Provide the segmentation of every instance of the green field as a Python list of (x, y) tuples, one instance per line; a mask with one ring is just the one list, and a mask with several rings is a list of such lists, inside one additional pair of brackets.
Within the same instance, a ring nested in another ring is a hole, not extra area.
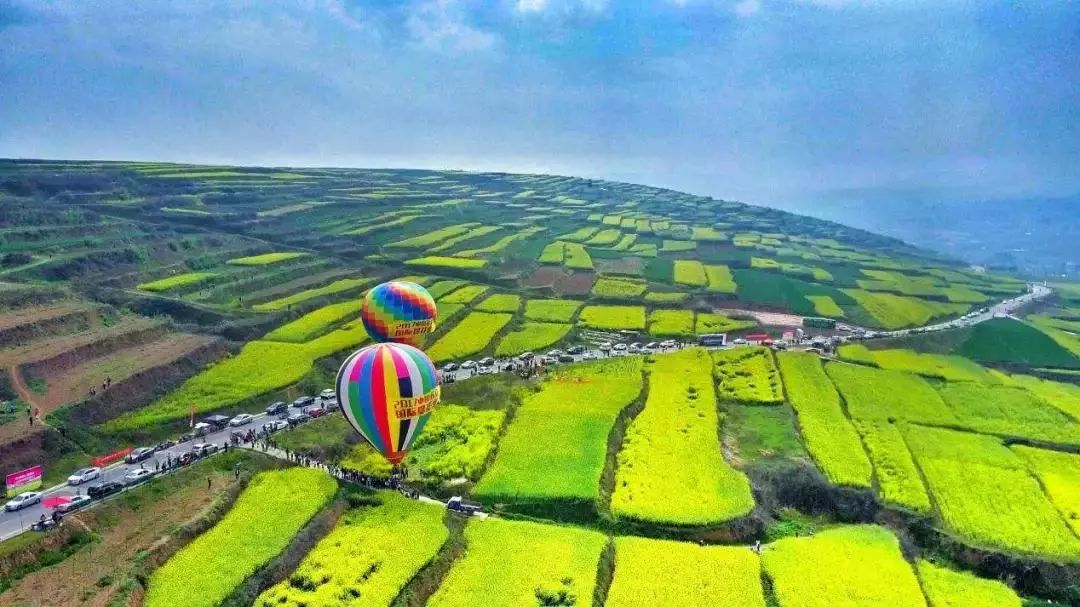
[(551, 322), (570, 322), (581, 305), (581, 302), (568, 300), (555, 300), (531, 299), (526, 302), (525, 317), (531, 320)]
[[(521, 296), (512, 294), (496, 294), (488, 297), (482, 301), (476, 307), (477, 311), (514, 313), (520, 308), (521, 302)], [(445, 300), (449, 303), (454, 303), (450, 297)]]
[(694, 334), (695, 322), (695, 316), (693, 310), (673, 310), (657, 309), (649, 313), (648, 322), (648, 331), (650, 335), (661, 337), (674, 336), (685, 336)]
[(712, 353), (717, 392), (720, 397), (748, 404), (779, 404), (785, 399), (779, 373), (774, 363), (772, 353), (765, 347), (747, 347), (727, 350), (719, 350)]
[(341, 303), (328, 305), (308, 313), (303, 316), (272, 331), (264, 336), (263, 340), (297, 343), (306, 342), (326, 332), (349, 319), (358, 318), (360, 313), (360, 304), (356, 301), (347, 301)]
[(1080, 359), (1037, 328), (1009, 318), (995, 318), (976, 325), (969, 339), (958, 348), (957, 353), (980, 362), (1021, 364), (1040, 367), (1080, 368)]
[(845, 415), (841, 406), (839, 395), (826, 374), (818, 357), (808, 354), (783, 352), (776, 355), (789, 402), (797, 412), (799, 425), (808, 450), (825, 476), (834, 484), (858, 487), (871, 487), (872, 467), (866, 455), (857, 432)]
[(469, 356), (483, 351), (491, 341), (511, 319), (513, 315), (501, 313), (471, 312), (449, 331), (435, 342), (427, 351), (432, 360), (437, 362)]
[[(393, 492), (379, 493), (382, 505), (348, 511), (333, 530), (309, 552), (300, 566), (283, 581), (263, 592), (255, 602), (255, 607), (290, 607), (389, 606), (410, 579), (432, 559), (449, 534), (442, 521), (443, 509), (407, 499)], [(401, 542), (403, 536), (411, 536), (413, 541)]]
[(649, 390), (644, 409), (630, 424), (619, 453), (611, 509), (617, 517), (663, 524), (688, 525), (710, 525), (747, 515), (754, 506), (748, 479), (730, 466), (722, 457), (717, 432), (718, 418), (712, 384), (712, 360), (704, 349), (689, 349), (658, 357), (648, 370)]
[[(595, 531), (520, 521), (491, 519), (470, 521), (465, 530), (465, 552), (453, 565), (440, 586), (427, 603), (430, 607), (508, 607), (522, 605), (562, 605), (587, 604), (591, 599), (596, 581), (596, 571), (602, 550), (607, 541), (605, 536)], [(561, 603), (552, 602), (561, 595), (565, 597)]]
[(146, 607), (210, 607), (219, 604), (242, 582), (285, 548), (294, 534), (332, 498), (337, 489), (337, 483), (324, 472), (302, 468), (292, 468), (287, 470), (262, 473), (255, 477), (230, 511), (221, 521), (175, 555), (150, 577), (145, 602)]
[(169, 277), (137, 285), (136, 289), (153, 292), (161, 292), (170, 290), (179, 287), (202, 283), (219, 274), (212, 272), (190, 272)]
[(252, 256), (230, 259), (226, 263), (231, 265), (248, 266), (259, 266), (273, 264), (309, 255), (308, 253), (298, 252), (276, 252)]
[(585, 307), (580, 313), (577, 323), (587, 327), (605, 330), (616, 330), (620, 329), (635, 330), (644, 330), (646, 325), (645, 308), (640, 306), (619, 306), (591, 305)]
[(525, 397), (499, 447), (491, 467), (476, 486), (473, 494), (487, 502), (516, 502), (528, 504), (545, 501), (566, 501), (591, 504), (598, 498), (600, 476), (604, 468), (608, 434), (619, 413), (637, 397), (642, 388), (641, 381), (642, 360), (637, 356), (570, 367), (542, 383), (539, 391)]
[(372, 282), (371, 279), (360, 278), (356, 279), (342, 279), (321, 287), (302, 291), (289, 296), (277, 299), (261, 304), (255, 305), (253, 309), (261, 311), (271, 311), (285, 309), (312, 299), (355, 291)]
[(563, 339), (571, 331), (572, 325), (565, 323), (535, 322), (525, 322), (519, 329), (507, 333), (500, 341), (495, 351), (495, 356), (511, 356), (530, 351), (538, 351), (553, 345)]

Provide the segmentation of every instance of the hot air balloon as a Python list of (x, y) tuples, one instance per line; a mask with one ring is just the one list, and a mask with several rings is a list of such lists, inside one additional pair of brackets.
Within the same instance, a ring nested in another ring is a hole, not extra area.
[(361, 309), (361, 319), (368, 334), (375, 342), (393, 342), (415, 344), (420, 335), (434, 331), (437, 312), (435, 301), (424, 287), (415, 283), (403, 281), (392, 281), (377, 285), (368, 292), (363, 301)]
[(405, 457), (411, 445), (419, 435), (440, 398), (440, 388), (433, 363), (421, 350), (405, 344), (383, 343), (368, 346), (356, 351), (345, 360), (337, 375), (336, 389), (339, 406), (349, 424), (392, 464), (396, 465)]

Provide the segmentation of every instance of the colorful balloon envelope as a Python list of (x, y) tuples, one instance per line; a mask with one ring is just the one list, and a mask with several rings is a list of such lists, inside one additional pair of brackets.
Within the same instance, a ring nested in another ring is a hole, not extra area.
[(419, 284), (403, 281), (392, 281), (380, 284), (368, 291), (363, 301), (361, 309), (361, 319), (368, 334), (375, 342), (393, 342), (415, 344), (419, 341), (419, 336), (434, 331), (437, 314), (436, 303), (427, 290)]
[(405, 457), (410, 447), (422, 431), (433, 409), (439, 402), (440, 390), (434, 365), (423, 351), (405, 344), (383, 343), (365, 347), (355, 352), (346, 359), (339, 371), (336, 384), (338, 403), (348, 423), (391, 463), (396, 465)]

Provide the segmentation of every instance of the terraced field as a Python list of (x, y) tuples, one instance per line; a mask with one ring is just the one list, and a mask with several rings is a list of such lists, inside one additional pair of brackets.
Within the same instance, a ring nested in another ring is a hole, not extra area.
[[(296, 469), (258, 477), (216, 526), (179, 530), (147, 525), (180, 551), (163, 563), (127, 552), (120, 576), (98, 559), (81, 603), (101, 606), (122, 593), (119, 580), (150, 580), (143, 603), (293, 605), (599, 605), (876, 606), (1017, 605), (1025, 598), (1068, 600), (1041, 564), (1080, 562), (1076, 449), (1080, 447), (1080, 391), (1062, 380), (1080, 366), (1071, 347), (1076, 305), (1067, 284), (1048, 308), (1022, 322), (1000, 318), (967, 330), (841, 347), (836, 362), (808, 353), (741, 347), (548, 366), (533, 377), (491, 376), (444, 384), (444, 398), (401, 470), (408, 486), (434, 496), (460, 495), (483, 503), (492, 516), (466, 520), (394, 493), (374, 494)], [(871, 329), (909, 327), (954, 317), (1024, 290), (1024, 282), (930, 255), (894, 240), (778, 211), (637, 185), (545, 175), (470, 172), (214, 167), (152, 163), (0, 162), (0, 368), (0, 473), (42, 461), (52, 479), (108, 450), (175, 437), (203, 414), (249, 412), (330, 386), (341, 358), (367, 340), (356, 318), (363, 291), (379, 281), (401, 277), (427, 285), (439, 306), (439, 326), (423, 345), (438, 362), (604, 340), (639, 341), (708, 333), (832, 333), (801, 325), (800, 316), (826, 316)], [(288, 449), (386, 479), (392, 469), (335, 416), (275, 436)], [(298, 531), (336, 495), (350, 506), (324, 538)], [(875, 517), (901, 529), (941, 530), (940, 544), (929, 543), (930, 533), (904, 534), (904, 548), (886, 528), (840, 524)], [(20, 414), (25, 404), (40, 405), (44, 418), (31, 429)], [(980, 562), (952, 560), (970, 547), (989, 551)], [(0, 590), (8, 585), (5, 545), (0, 543)], [(1020, 573), (1003, 554), (1040, 563)], [(243, 590), (243, 580), (257, 570), (265, 586)], [(108, 376), (115, 384), (105, 394), (89, 395)], [(44, 196), (39, 184), (78, 196)]]

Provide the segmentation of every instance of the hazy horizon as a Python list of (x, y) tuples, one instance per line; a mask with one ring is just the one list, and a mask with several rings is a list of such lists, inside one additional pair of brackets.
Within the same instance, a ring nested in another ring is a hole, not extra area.
[(0, 97), (0, 157), (152, 160), (217, 164), (421, 168), (563, 174), (641, 183), (721, 198), (802, 210), (817, 202), (861, 196), (867, 199), (969, 200), (1072, 196), (1080, 187), (1080, 45), (1075, 37), (1080, 5), (1060, 1), (1018, 8), (1007, 3), (886, 3), (837, 0), (670, 1), (634, 6), (597, 0), (521, 0), (486, 4), (461, 0), (414, 0), (403, 3), (316, 1), (287, 5), (256, 3), (40, 3), (0, 0), (0, 82), (18, 94)]

